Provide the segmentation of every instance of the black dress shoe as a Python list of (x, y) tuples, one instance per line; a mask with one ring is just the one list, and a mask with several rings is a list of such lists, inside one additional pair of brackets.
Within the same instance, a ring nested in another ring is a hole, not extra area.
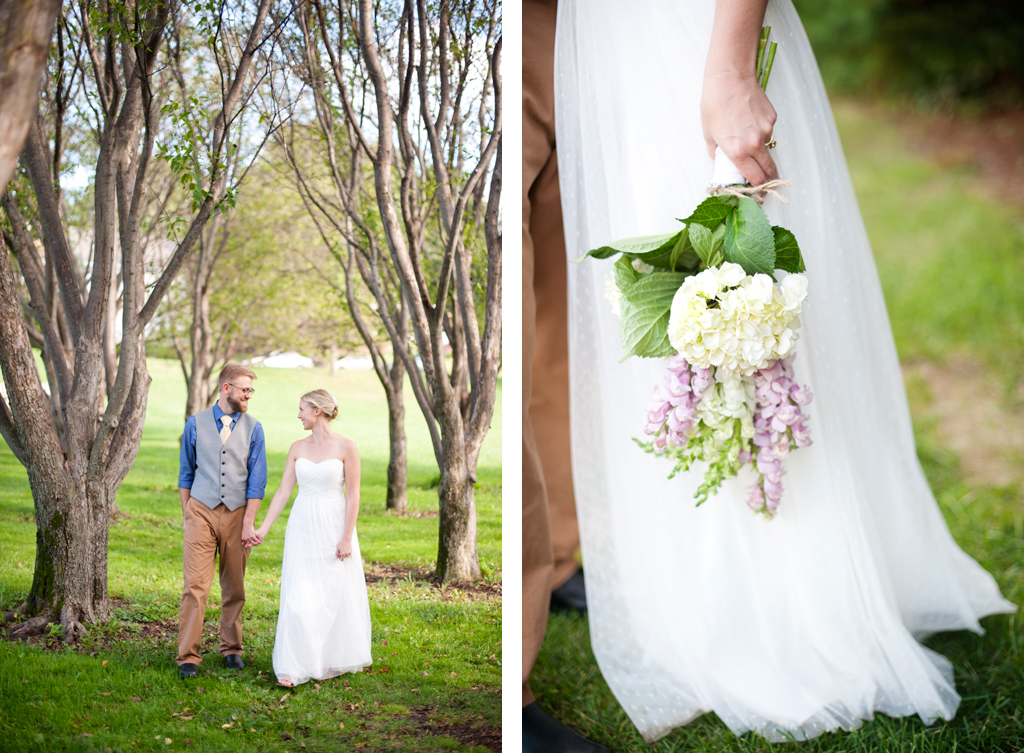
[(579, 569), (568, 580), (552, 592), (550, 602), (549, 612), (564, 612), (575, 611), (581, 613), (586, 613), (587, 607), (583, 570)]
[(240, 655), (233, 654), (225, 656), (225, 660), (228, 667), (234, 669), (244, 669), (245, 665)]
[(609, 749), (584, 737), (560, 722), (554, 719), (541, 709), (534, 702), (522, 708), (522, 731), (523, 753), (610, 753)]
[(197, 677), (197, 673), (198, 665), (193, 663), (184, 663), (179, 666), (179, 677), (182, 679), (192, 678)]

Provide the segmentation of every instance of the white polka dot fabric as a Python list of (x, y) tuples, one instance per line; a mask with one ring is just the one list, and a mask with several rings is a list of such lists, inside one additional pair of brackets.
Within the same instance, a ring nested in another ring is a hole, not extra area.
[[(771, 0), (765, 21), (779, 45), (767, 93), (780, 116), (774, 134), (780, 176), (793, 180), (789, 207), (771, 198), (764, 205), (770, 219), (797, 234), (810, 283), (795, 365), (797, 381), (810, 386), (816, 397), (809, 407), (814, 444), (786, 458), (785, 496), (774, 521), (752, 514), (744, 502), (753, 474), (742, 473), (699, 509), (692, 500), (704, 468), (667, 480), (669, 462), (643, 453), (631, 437), (641, 437), (647, 403), (663, 362), (622, 358), (617, 319), (603, 295), (612, 260), (569, 263), (571, 403), (574, 471), (594, 652), (613, 692), (646, 739), (654, 740), (699, 715), (714, 710), (737, 735), (752, 729), (772, 740), (812, 737), (827, 730), (856, 728), (877, 711), (896, 716), (917, 714), (926, 721), (954, 716), (959, 702), (949, 662), (914, 639), (939, 630), (980, 629), (978, 617), (1016, 609), (1000, 595), (994, 579), (956, 546), (918, 464), (901, 374), (879, 281), (833, 119), (810, 46), (790, 2)], [(613, 239), (671, 231), (702, 200), (713, 166), (703, 141), (699, 115), (702, 75), (714, 10), (714, 0), (560, 1), (556, 45), (557, 141), (568, 260)]]

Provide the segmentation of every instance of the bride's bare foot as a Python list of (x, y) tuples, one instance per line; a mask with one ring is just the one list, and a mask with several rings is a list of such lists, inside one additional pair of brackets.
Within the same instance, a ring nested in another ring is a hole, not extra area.
[(277, 686), (287, 688), (293, 688), (294, 687), (293, 683), (287, 680), (278, 679)]

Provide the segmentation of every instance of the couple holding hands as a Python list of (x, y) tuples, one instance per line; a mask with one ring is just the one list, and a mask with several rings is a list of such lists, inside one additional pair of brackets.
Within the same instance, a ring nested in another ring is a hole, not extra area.
[(310, 391), (300, 398), (298, 416), (309, 435), (290, 446), (280, 486), (259, 529), (254, 525), (268, 479), (263, 427), (247, 412), (256, 373), (240, 364), (228, 363), (218, 375), (218, 402), (187, 420), (181, 447), (179, 481), (184, 523), (184, 585), (180, 608), (177, 664), (180, 678), (196, 677), (199, 664), (205, 608), (217, 560), (222, 596), (220, 653), (230, 668), (242, 669), (241, 614), (245, 599), (244, 574), (251, 548), (263, 542), (298, 482), (299, 488), (287, 526), (282, 567), (279, 613), (272, 664), (279, 684), (289, 687), (314, 679), (321, 680), (360, 670), (372, 663), (369, 605), (355, 525), (358, 516), (360, 464), (356, 443), (331, 430), (328, 423), (338, 416), (337, 401), (324, 389)]

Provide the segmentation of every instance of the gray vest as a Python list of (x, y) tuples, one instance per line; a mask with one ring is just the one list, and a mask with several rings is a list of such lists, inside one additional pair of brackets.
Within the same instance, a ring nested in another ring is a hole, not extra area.
[(212, 407), (196, 414), (196, 471), (190, 495), (212, 510), (222, 503), (231, 511), (247, 505), (246, 495), (249, 475), (247, 466), (251, 436), (257, 422), (248, 412), (240, 414), (226, 443), (222, 444), (220, 436), (221, 424), (215, 419)]

